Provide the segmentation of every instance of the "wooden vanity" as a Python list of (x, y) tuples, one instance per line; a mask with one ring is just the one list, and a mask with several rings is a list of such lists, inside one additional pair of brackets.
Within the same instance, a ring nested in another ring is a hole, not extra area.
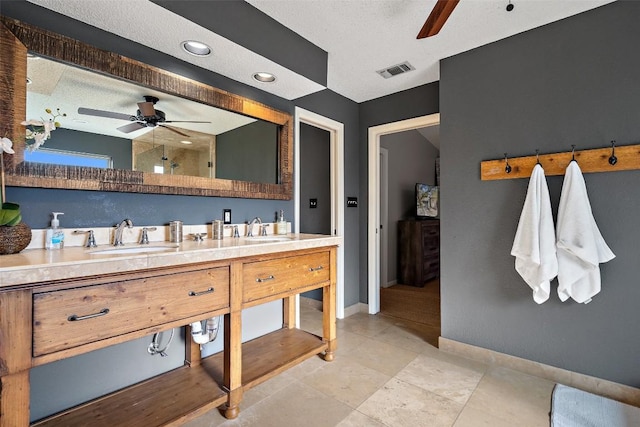
[[(89, 423), (93, 426), (147, 426), (178, 425), (218, 406), (228, 419), (238, 415), (243, 392), (312, 356), (320, 354), (328, 361), (333, 360), (336, 346), (335, 311), (336, 279), (336, 248), (340, 241), (337, 237), (297, 238), (291, 243), (263, 244), (240, 247), (237, 243), (209, 242), (201, 246), (186, 242), (175, 253), (97, 258), (82, 248), (66, 248), (57, 255), (58, 259), (44, 261), (40, 253), (10, 255), (2, 258), (0, 296), (0, 427), (29, 426), (29, 371), (33, 367), (184, 325), (209, 317), (224, 315), (224, 351), (202, 359), (199, 345), (187, 338), (184, 366), (34, 423), (33, 426), (77, 426)], [(242, 344), (242, 309), (279, 299), (283, 299), (283, 324), (281, 329)], [(318, 288), (323, 288), (323, 336), (319, 337), (295, 328), (295, 294)], [(87, 272), (100, 270), (100, 274), (82, 275), (69, 265), (82, 265)]]

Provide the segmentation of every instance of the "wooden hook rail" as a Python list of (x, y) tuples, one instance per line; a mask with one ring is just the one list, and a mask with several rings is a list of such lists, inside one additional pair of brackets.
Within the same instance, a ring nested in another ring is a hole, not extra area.
[[(567, 166), (574, 155), (583, 173), (609, 172), (640, 169), (640, 145), (627, 145), (577, 151), (579, 150), (549, 154), (542, 154), (523, 157), (505, 158), (481, 162), (481, 180), (495, 180), (525, 178), (529, 178), (537, 161), (543, 166), (546, 176), (559, 175), (564, 175)], [(609, 160), (612, 155), (614, 149), (617, 161), (610, 164)], [(506, 172), (507, 161), (510, 167), (511, 173)]]

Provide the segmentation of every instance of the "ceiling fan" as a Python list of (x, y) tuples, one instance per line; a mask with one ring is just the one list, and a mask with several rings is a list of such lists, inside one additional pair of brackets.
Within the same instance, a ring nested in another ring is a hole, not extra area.
[(130, 133), (148, 127), (152, 128), (158, 126), (165, 128), (182, 136), (187, 137), (190, 136), (173, 127), (165, 125), (168, 123), (211, 123), (207, 121), (167, 121), (165, 113), (161, 110), (155, 109), (154, 105), (160, 100), (154, 96), (144, 95), (145, 101), (137, 103), (138, 109), (135, 116), (127, 114), (107, 111), (80, 107), (77, 112), (81, 114), (131, 121), (131, 123), (116, 128), (125, 133)]
[(417, 39), (421, 39), (433, 36), (439, 33), (439, 32), (457, 5), (460, 0), (438, 0), (435, 5), (422, 28), (417, 36)]

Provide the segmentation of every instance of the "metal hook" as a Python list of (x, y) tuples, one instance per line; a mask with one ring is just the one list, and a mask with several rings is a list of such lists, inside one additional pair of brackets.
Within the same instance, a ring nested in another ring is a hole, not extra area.
[(576, 161), (575, 158), (575, 145), (572, 145), (572, 161)]
[(612, 150), (611, 155), (608, 160), (609, 164), (613, 166), (614, 165), (616, 164), (618, 159), (617, 158), (615, 155), (615, 140), (612, 140), (611, 142)]
[(506, 166), (505, 167), (505, 171), (508, 175), (512, 170), (512, 167), (510, 166), (508, 162), (507, 154), (506, 152), (504, 153)]
[(536, 149), (536, 164), (541, 165), (540, 161), (539, 160), (539, 151), (540, 150)]

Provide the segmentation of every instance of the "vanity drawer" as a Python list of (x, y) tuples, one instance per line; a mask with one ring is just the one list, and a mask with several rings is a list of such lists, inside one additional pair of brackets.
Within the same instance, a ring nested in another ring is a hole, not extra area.
[(289, 292), (293, 290), (329, 280), (330, 276), (329, 252), (295, 256), (265, 261), (243, 264), (243, 299), (245, 303), (278, 294)]
[(219, 309), (229, 307), (229, 267), (221, 267), (139, 279), (129, 280), (65, 290), (34, 294), (33, 299), (33, 355), (38, 356), (138, 330), (163, 324)]

